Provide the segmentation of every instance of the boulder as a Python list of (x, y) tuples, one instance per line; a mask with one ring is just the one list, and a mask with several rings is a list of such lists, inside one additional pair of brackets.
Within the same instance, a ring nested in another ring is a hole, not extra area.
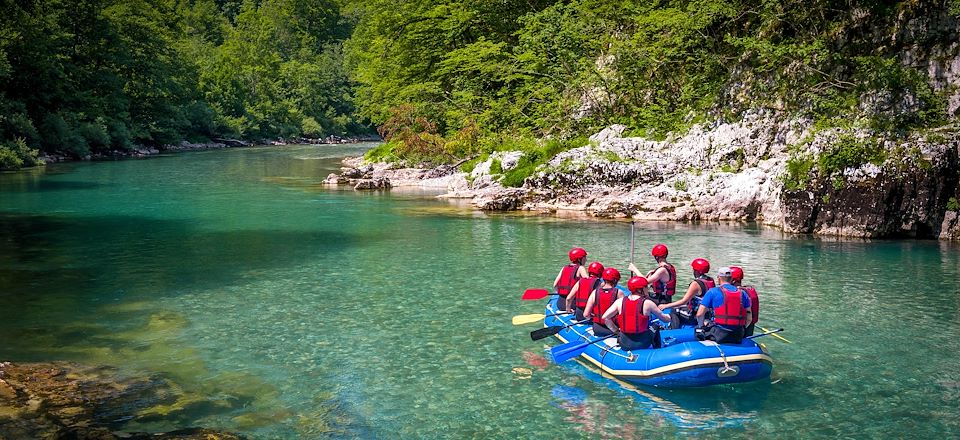
[(367, 179), (361, 179), (355, 184), (354, 189), (357, 190), (383, 190), (391, 188), (391, 183), (389, 178), (383, 177), (377, 177), (379, 178)]

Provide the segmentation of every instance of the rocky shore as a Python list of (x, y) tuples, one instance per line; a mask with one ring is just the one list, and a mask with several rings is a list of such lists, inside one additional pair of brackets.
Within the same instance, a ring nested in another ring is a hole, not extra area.
[[(817, 130), (809, 119), (780, 119), (772, 112), (756, 110), (736, 122), (694, 126), (684, 134), (660, 141), (624, 136), (625, 126), (612, 126), (592, 136), (588, 145), (562, 152), (540, 167), (518, 189), (500, 186), (501, 175), (490, 173), (495, 161), (505, 172), (515, 167), (523, 152), (496, 152), (467, 174), (452, 164), (428, 169), (396, 167), (385, 163), (366, 163), (360, 158), (346, 159), (343, 173), (328, 176), (324, 183), (353, 185), (356, 189), (381, 189), (404, 186), (438, 190), (440, 197), (469, 199), (475, 207), (485, 210), (579, 211), (592, 216), (672, 221), (732, 221), (755, 222), (777, 227), (789, 233), (870, 238), (897, 237), (960, 239), (957, 203), (960, 174), (960, 140), (955, 129), (913, 134), (905, 139), (888, 140), (866, 130)], [(870, 163), (844, 168), (841, 174), (825, 178), (805, 174), (801, 185), (791, 181), (786, 165), (801, 150), (815, 155), (848, 138), (878, 143), (889, 155), (881, 165)]]
[(138, 413), (173, 399), (173, 394), (165, 381), (156, 378), (123, 376), (113, 369), (105, 367), (91, 367), (68, 363), (18, 363), (0, 362), (0, 439), (86, 439), (109, 440), (117, 439), (154, 440), (224, 440), (243, 439), (239, 435), (202, 428), (189, 428), (163, 433), (125, 432), (117, 429), (126, 421), (136, 418)]

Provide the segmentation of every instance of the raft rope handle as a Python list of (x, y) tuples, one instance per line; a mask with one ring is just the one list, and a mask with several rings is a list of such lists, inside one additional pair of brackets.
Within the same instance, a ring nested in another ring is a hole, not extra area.
[(720, 353), (724, 366), (724, 371), (732, 369), (728, 365), (725, 354), (721, 348), (720, 349), (720, 344), (714, 341), (715, 346), (718, 350)]

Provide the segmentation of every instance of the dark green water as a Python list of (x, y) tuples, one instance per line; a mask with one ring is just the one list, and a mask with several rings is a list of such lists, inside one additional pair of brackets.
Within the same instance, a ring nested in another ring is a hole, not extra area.
[(790, 346), (768, 337), (765, 342), (776, 362), (771, 383), (681, 391), (624, 390), (573, 363), (559, 367), (544, 360), (545, 341), (531, 342), (527, 334), (537, 326), (512, 327), (512, 315), (542, 312), (542, 302), (520, 302), (523, 289), (549, 285), (571, 245), (581, 245), (606, 264), (625, 266), (629, 252), (629, 224), (519, 215), (488, 215), (412, 192), (368, 193), (322, 188), (318, 182), (338, 167), (338, 157), (370, 146), (261, 148), (193, 153), (141, 160), (54, 165), (40, 171), (0, 174), (0, 360), (69, 360), (118, 366), (128, 371), (158, 374), (178, 384), (179, 401), (142, 415), (123, 429), (161, 430), (200, 425), (239, 431), (257, 438), (609, 438), (667, 438), (691, 433), (713, 438), (954, 437), (960, 432), (959, 247), (932, 241), (843, 241), (790, 238), (776, 231), (745, 226), (642, 224), (637, 231), (637, 265), (649, 267), (648, 248), (664, 241), (685, 278), (691, 258), (707, 257), (715, 266), (740, 263), (761, 294), (763, 326), (786, 327)]

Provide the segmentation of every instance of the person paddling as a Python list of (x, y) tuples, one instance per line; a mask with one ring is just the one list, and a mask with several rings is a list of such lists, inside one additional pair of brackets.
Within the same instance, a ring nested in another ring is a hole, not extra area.
[(744, 275), (742, 268), (735, 266), (731, 266), (732, 284), (738, 287), (746, 293), (749, 299), (752, 318), (746, 327), (744, 333), (745, 338), (754, 334), (755, 325), (758, 321), (759, 315), (759, 301), (756, 289), (752, 286), (741, 286)]
[(600, 277), (605, 267), (600, 263), (595, 261), (590, 264), (587, 269), (588, 277), (580, 279), (574, 286), (566, 299), (567, 313), (575, 313), (575, 317), (578, 322), (584, 320), (584, 311), (588, 299), (590, 295), (597, 287), (601, 281)]
[(680, 328), (684, 325), (697, 325), (696, 313), (702, 297), (709, 289), (716, 286), (714, 279), (707, 274), (711, 268), (708, 260), (701, 258), (697, 258), (691, 262), (694, 278), (683, 297), (680, 299), (672, 302), (659, 304), (659, 309), (662, 310), (669, 308), (673, 308), (671, 312), (672, 319), (670, 328), (675, 329)]
[[(697, 312), (697, 319), (702, 332), (703, 339), (712, 340), (718, 343), (740, 343), (744, 335), (744, 328), (751, 320), (751, 305), (747, 294), (739, 288), (731, 284), (732, 279), (731, 268), (723, 267), (718, 272), (718, 278), (720, 286), (709, 289), (703, 298)], [(704, 319), (708, 310), (712, 310), (714, 315), (713, 324), (704, 327)]]
[[(646, 277), (649, 284), (653, 289), (653, 294), (650, 298), (657, 304), (666, 303), (670, 302), (675, 292), (676, 286), (676, 270), (674, 266), (667, 262), (668, 250), (667, 246), (663, 244), (657, 244), (652, 248), (651, 253), (657, 263), (657, 268), (649, 272)], [(641, 276), (640, 272), (632, 262), (629, 267), (632, 273), (637, 276)]]
[(615, 332), (619, 332), (618, 339), (620, 347), (625, 350), (644, 349), (657, 345), (657, 330), (650, 327), (651, 317), (656, 316), (664, 322), (671, 322), (671, 317), (662, 313), (660, 309), (653, 302), (648, 299), (646, 278), (634, 276), (627, 283), (630, 295), (615, 301), (603, 316), (606, 326)]
[(620, 278), (620, 272), (616, 269), (611, 267), (603, 270), (602, 277), (602, 282), (590, 295), (585, 306), (584, 319), (592, 319), (594, 335), (599, 336), (606, 336), (614, 333), (604, 325), (603, 315), (615, 301), (623, 297), (623, 293), (617, 284)]
[(566, 298), (575, 284), (581, 279), (589, 276), (584, 266), (587, 253), (583, 248), (575, 247), (568, 252), (570, 263), (564, 266), (558, 274), (553, 285), (557, 294), (559, 295), (557, 306), (557, 310), (566, 310)]

